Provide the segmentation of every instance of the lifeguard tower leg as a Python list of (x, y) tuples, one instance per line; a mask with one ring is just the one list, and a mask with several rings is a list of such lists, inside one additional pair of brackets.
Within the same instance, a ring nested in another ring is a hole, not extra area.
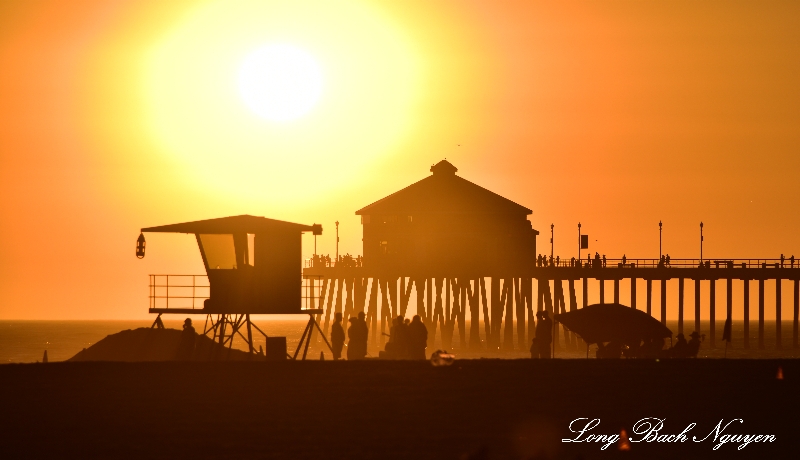
[(296, 360), (297, 357), (301, 348), (302, 348), (307, 335), (309, 335), (310, 337), (311, 321), (309, 321), (304, 330), (297, 348), (292, 359)]
[(246, 315), (247, 333), (247, 339), (249, 347), (249, 351), (252, 355), (254, 352), (254, 346), (252, 336), (252, 330), (251, 326), (250, 315), (248, 314)]
[(325, 335), (315, 318), (313, 314), (309, 314), (309, 321), (306, 326), (294, 355), (290, 357), (296, 360), (301, 347), (304, 351), (302, 359), (305, 360), (311, 343), (313, 329), (316, 327), (324, 341), (326, 345), (332, 353), (332, 347), (325, 336)]
[(313, 321), (321, 336), (332, 353), (332, 347), (325, 336), (321, 328), (316, 320), (315, 320), (312, 315), (312, 321)]
[(161, 319), (161, 314), (159, 313), (151, 327), (151, 329), (153, 328), (164, 329), (164, 327), (163, 323)]

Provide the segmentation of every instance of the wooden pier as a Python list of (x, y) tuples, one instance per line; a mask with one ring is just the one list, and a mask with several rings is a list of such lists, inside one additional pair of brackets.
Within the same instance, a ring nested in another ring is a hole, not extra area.
[[(640, 308), (636, 303), (639, 280), (644, 280), (646, 288), (646, 312), (663, 322), (677, 319), (679, 334), (693, 330), (707, 335), (709, 347), (717, 346), (717, 322), (733, 316), (734, 284), (740, 284), (743, 293), (744, 347), (750, 348), (750, 281), (758, 281), (758, 348), (765, 349), (765, 285), (773, 282), (775, 287), (775, 348), (783, 347), (781, 324), (782, 281), (793, 282), (792, 347), (798, 347), (798, 308), (800, 304), (800, 264), (779, 259), (672, 260), (668, 265), (658, 259), (631, 259), (538, 261), (532, 268), (485, 272), (471, 270), (443, 272), (423, 271), (405, 273), (361, 266), (360, 260), (353, 259), (330, 262), (317, 258), (308, 260), (303, 272), (306, 283), (308, 308), (321, 308), (324, 312), (318, 319), (327, 333), (333, 313), (342, 312), (345, 323), (348, 317), (364, 310), (371, 333), (370, 345), (382, 347), (392, 318), (398, 316), (410, 317), (410, 299), (416, 298), (416, 311), (428, 328), (430, 347), (437, 337), (444, 348), (483, 350), (528, 350), (533, 334), (533, 319), (536, 311), (545, 310), (553, 314), (584, 307), (589, 303), (590, 284), (597, 282), (600, 303), (612, 301), (605, 291), (609, 280), (613, 286), (613, 301), (619, 304), (621, 284), (630, 286), (630, 308)], [(667, 281), (678, 279), (677, 318), (667, 318), (668, 293)], [(686, 280), (694, 280), (694, 323), (687, 326), (686, 304), (684, 296)], [(717, 318), (716, 289), (721, 279), (726, 283), (726, 318)], [(567, 331), (563, 331), (563, 344), (557, 332), (553, 341), (567, 349), (576, 349), (579, 340)], [(707, 291), (709, 329), (705, 331), (700, 327), (701, 301)], [(660, 284), (659, 304), (653, 309), (653, 282)], [(582, 303), (577, 304), (576, 281), (582, 284)], [(452, 343), (457, 331), (460, 343)]]

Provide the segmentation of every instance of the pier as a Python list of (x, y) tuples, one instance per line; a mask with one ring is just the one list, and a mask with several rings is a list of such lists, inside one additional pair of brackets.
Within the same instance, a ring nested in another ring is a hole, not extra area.
[[(630, 307), (641, 309), (663, 322), (677, 318), (667, 318), (667, 281), (678, 280), (677, 312), (678, 333), (696, 331), (707, 334), (709, 347), (717, 346), (717, 322), (733, 316), (733, 284), (743, 293), (744, 347), (750, 348), (751, 307), (749, 302), (751, 281), (757, 281), (758, 297), (757, 348), (765, 349), (765, 284), (770, 283), (775, 285), (775, 347), (784, 346), (781, 329), (782, 289), (784, 280), (793, 286), (792, 347), (798, 348), (798, 312), (800, 304), (800, 264), (778, 259), (732, 259), (705, 261), (690, 259), (673, 260), (666, 266), (658, 259), (606, 259), (605, 264), (572, 259), (546, 262), (520, 272), (462, 272), (444, 273), (424, 272), (402, 273), (377, 270), (358, 265), (357, 259), (328, 262), (321, 258), (307, 260), (303, 271), (307, 289), (314, 289), (317, 295), (306, 296), (310, 307), (324, 310), (318, 319), (327, 332), (333, 313), (341, 312), (345, 320), (355, 312), (365, 311), (371, 332), (371, 343), (381, 346), (392, 317), (409, 315), (410, 299), (416, 299), (416, 311), (428, 328), (430, 346), (438, 335), (444, 348), (452, 348), (455, 331), (460, 338), (460, 348), (492, 350), (528, 350), (533, 334), (532, 320), (536, 311), (547, 310), (551, 315), (587, 306), (592, 283), (601, 302), (619, 303), (621, 287), (630, 290)], [(716, 289), (725, 284), (727, 317), (717, 318)], [(578, 346), (577, 339), (566, 330), (561, 339), (555, 335), (556, 345), (570, 349)], [(684, 293), (687, 280), (695, 283), (693, 304), (687, 305)], [(700, 320), (705, 295), (710, 329), (701, 331)], [(637, 305), (637, 290), (642, 284), (642, 280), (646, 290), (645, 305)], [(660, 295), (654, 307), (652, 284), (660, 283)], [(582, 302), (577, 302), (576, 283), (582, 286)], [(609, 296), (605, 291), (607, 283), (613, 286)]]

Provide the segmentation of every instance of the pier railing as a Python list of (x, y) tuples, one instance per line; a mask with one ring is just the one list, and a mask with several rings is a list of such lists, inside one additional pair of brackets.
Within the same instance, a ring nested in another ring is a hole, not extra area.
[(149, 293), (150, 308), (167, 309), (171, 308), (180, 309), (202, 309), (204, 300), (210, 298), (210, 286), (207, 275), (178, 275), (150, 274)]
[(672, 259), (665, 258), (661, 259), (635, 259), (631, 258), (613, 259), (586, 259), (580, 260), (574, 259), (548, 258), (544, 260), (537, 260), (537, 267), (604, 268), (697, 268), (701, 269), (712, 268), (795, 268), (800, 269), (800, 261), (792, 258), (776, 259)]
[[(622, 258), (616, 259), (602, 258), (596, 259), (552, 258), (536, 259), (536, 268), (558, 267), (579, 268), (696, 268), (700, 269), (709, 268), (796, 268), (800, 269), (800, 259), (789, 258), (757, 259), (677, 259), (665, 258), (661, 259), (653, 258)], [(358, 268), (363, 266), (363, 256), (340, 256), (338, 260), (316, 256), (304, 260), (304, 268), (331, 268), (340, 267)]]

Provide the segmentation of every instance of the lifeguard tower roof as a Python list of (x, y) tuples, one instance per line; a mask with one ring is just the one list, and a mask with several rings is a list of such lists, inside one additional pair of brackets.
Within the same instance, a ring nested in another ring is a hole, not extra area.
[(373, 203), (357, 211), (356, 215), (386, 214), (405, 215), (434, 214), (516, 214), (526, 216), (532, 214), (531, 210), (463, 178), (456, 175), (457, 168), (445, 159), (430, 168), (432, 175)]
[(173, 233), (206, 234), (258, 233), (279, 230), (303, 232), (315, 230), (315, 226), (311, 226), (299, 224), (257, 216), (245, 215), (234, 216), (151, 227), (141, 229), (142, 232)]

